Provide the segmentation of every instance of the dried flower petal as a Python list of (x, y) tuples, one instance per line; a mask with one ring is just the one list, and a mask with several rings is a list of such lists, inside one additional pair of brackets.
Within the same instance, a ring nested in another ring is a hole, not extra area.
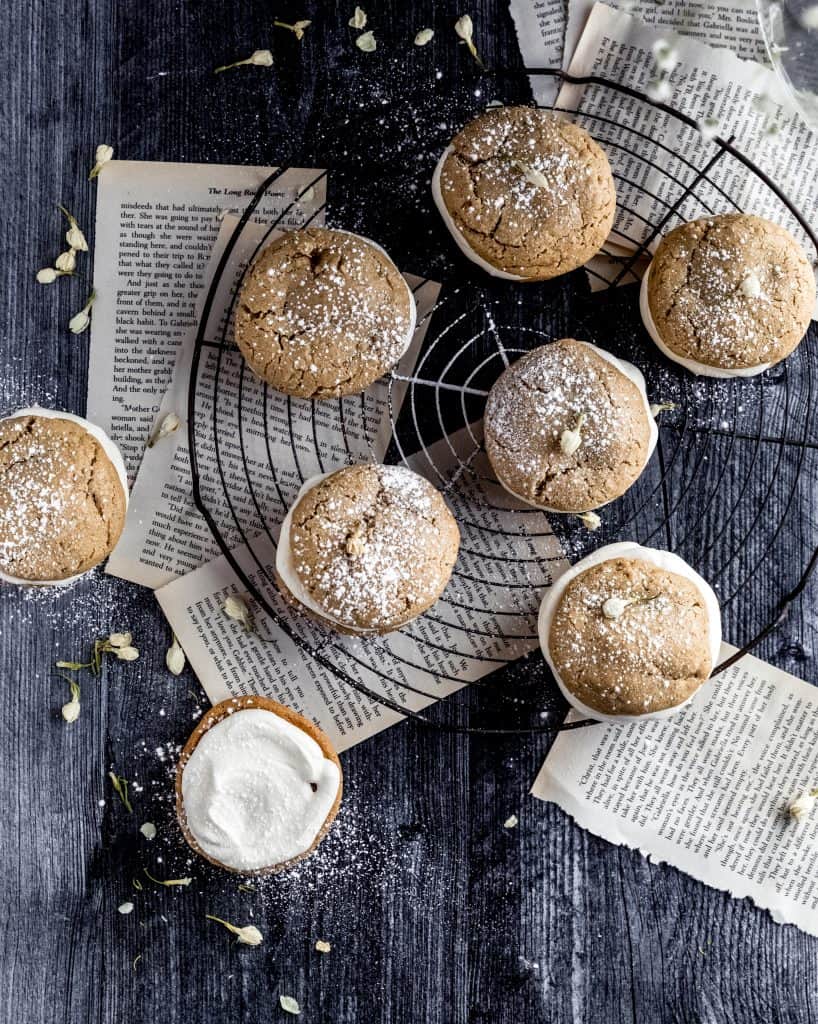
[(116, 655), (119, 660), (130, 661), (136, 661), (139, 657), (139, 650), (133, 646), (126, 646), (115, 650)]
[(90, 310), (96, 299), (96, 294), (93, 290), (86, 304), (80, 311), (71, 318), (68, 326), (72, 333), (78, 334), (84, 332), (90, 324)]
[(70, 686), (71, 700), (62, 706), (61, 713), (64, 720), (68, 723), (72, 723), (76, 721), (80, 714), (80, 689), (77, 681), (70, 681)]
[(606, 600), (602, 606), (602, 612), (605, 617), (612, 620), (617, 619), (622, 615), (629, 605), (633, 603), (632, 601), (617, 597), (613, 597)]
[(251, 65), (268, 67), (273, 65), (273, 59), (271, 51), (267, 50), (256, 50), (248, 58), (234, 62), (230, 64), (218, 67), (214, 69), (214, 73), (219, 73), (232, 68), (247, 65)]
[(757, 274), (752, 270), (742, 281), (740, 287), (743, 295), (748, 298), (758, 298), (762, 296), (762, 288), (760, 280)]
[(174, 633), (172, 643), (166, 654), (166, 666), (172, 674), (178, 676), (184, 669), (186, 661), (184, 652), (179, 643)]
[(113, 157), (114, 150), (112, 146), (105, 144), (101, 144), (97, 146), (95, 153), (95, 163), (89, 174), (88, 180), (92, 180), (98, 176), (104, 165), (108, 163)]
[(504, 823), (503, 827), (507, 829), (511, 829), (515, 828), (518, 824), (519, 820), (515, 814), (513, 814), (508, 817)]
[(434, 36), (434, 30), (428, 28), (424, 28), (417, 33), (414, 40), (414, 45), (421, 47), (426, 45), (431, 41)]
[(369, 31), (362, 34), (356, 38), (356, 44), (358, 48), (364, 52), (375, 52), (377, 45), (374, 35), (372, 31)]
[(133, 912), (134, 908), (134, 904), (130, 901), (126, 901), (118, 906), (118, 911), (120, 914), (127, 915)]
[(154, 839), (157, 834), (156, 826), (151, 822), (146, 822), (141, 825), (139, 830), (144, 837), (149, 841)]
[(675, 410), (678, 406), (674, 403), (662, 403), (658, 404), (654, 404), (650, 405), (650, 412), (652, 417), (654, 418), (662, 412)]
[(65, 236), (67, 242), (70, 247), (76, 250), (85, 252), (89, 250), (85, 237), (73, 215), (63, 206), (58, 203), (58, 208), (64, 215), (68, 221), (69, 228)]
[(223, 611), (230, 619), (240, 622), (249, 633), (253, 631), (253, 624), (252, 613), (244, 600), (240, 597), (236, 595), (230, 595), (225, 601), (223, 605)]
[(62, 276), (66, 276), (68, 272), (58, 271), (57, 269), (48, 267), (49, 268), (43, 268), (37, 272), (36, 279), (38, 283), (47, 285), (52, 283)]
[(564, 430), (561, 435), (560, 440), (560, 448), (565, 455), (570, 457), (577, 451), (582, 442), (582, 438), (581, 429), (586, 419), (586, 413), (581, 413), (578, 417), (574, 428)]
[(801, 822), (812, 813), (816, 803), (816, 797), (818, 797), (818, 789), (806, 790), (790, 800), (787, 805), (787, 811), (790, 817), (797, 823)]
[(592, 510), (584, 513), (578, 514), (578, 517), (589, 530), (594, 531), (598, 529), (601, 525), (602, 521), (598, 514)]
[(663, 39), (659, 39), (654, 44), (652, 48), (653, 54), (657, 67), (660, 71), (671, 72), (678, 62), (678, 52), (671, 43)]
[(548, 188), (549, 184), (548, 179), (541, 172), (531, 165), (518, 161), (514, 161), (514, 165), (523, 175), (526, 181), (536, 187), (543, 188)]
[(311, 23), (311, 21), (307, 20), (298, 21), (292, 24), (276, 20), (273, 25), (287, 29), (293, 32), (298, 40), (302, 40), (304, 36), (304, 31)]
[(363, 9), (357, 6), (356, 6), (353, 14), (348, 23), (350, 27), (357, 29), (362, 29), (366, 26), (367, 20), (367, 16)]
[(206, 918), (221, 924), (238, 937), (239, 942), (245, 944), (255, 946), (260, 944), (263, 940), (263, 935), (257, 927), (251, 925), (240, 927), (234, 925), (220, 918), (207, 914)]
[(58, 256), (55, 262), (55, 268), (59, 271), (66, 273), (70, 273), (74, 271), (76, 267), (75, 249), (69, 249)]
[(324, 940), (318, 940), (315, 944), (315, 950), (321, 953), (328, 953), (331, 951), (331, 947), (330, 943)]
[(113, 771), (109, 771), (108, 776), (116, 793), (119, 797), (123, 805), (128, 812), (132, 814), (133, 808), (128, 796), (128, 781), (123, 777), (117, 776)]
[(280, 995), (279, 1000), (281, 1008), (286, 1012), (295, 1015), (299, 1015), (301, 1011), (299, 1003), (292, 997), (284, 995)]
[(132, 634), (129, 632), (124, 632), (120, 633), (111, 633), (107, 639), (107, 643), (113, 648), (121, 648), (130, 646), (132, 643)]
[(481, 68), (484, 66), (473, 41), (473, 25), (472, 20), (468, 14), (461, 16), (456, 22), (454, 28), (456, 34), (466, 45), (471, 55)]
[(181, 421), (175, 413), (169, 413), (163, 419), (159, 426), (148, 439), (147, 447), (151, 448), (161, 439), (175, 432), (181, 424)]

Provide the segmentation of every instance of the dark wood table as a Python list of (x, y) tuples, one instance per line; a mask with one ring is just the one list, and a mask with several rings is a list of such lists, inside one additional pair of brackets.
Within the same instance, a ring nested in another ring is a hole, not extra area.
[[(808, 1021), (818, 1018), (818, 942), (751, 906), (582, 832), (559, 810), (526, 796), (548, 747), (548, 736), (486, 740), (404, 724), (344, 755), (347, 791), (338, 828), (316, 857), (289, 875), (246, 892), (231, 878), (188, 864), (171, 819), (172, 760), (206, 703), (192, 673), (173, 679), (163, 667), (169, 632), (152, 593), (96, 573), (64, 593), (28, 594), (5, 586), (0, 594), (0, 851), (3, 904), (0, 914), (0, 1019), (17, 1024), (259, 1023), (285, 1019), (278, 995), (297, 997), (304, 1021), (466, 1024), (533, 1021), (748, 1022)], [(452, 32), (457, 4), (366, 3), (379, 51), (361, 54), (347, 25), (353, 5), (187, 0), (32, 0), (7, 5), (2, 43), (3, 241), (2, 279), (3, 407), (9, 411), (31, 402), (84, 412), (89, 335), (72, 336), (64, 326), (85, 298), (85, 281), (38, 287), (33, 274), (53, 258), (61, 226), (53, 204), (65, 201), (87, 229), (94, 218), (94, 187), (84, 180), (96, 144), (109, 141), (121, 158), (330, 167), (330, 218), (382, 241), (406, 269), (486, 287), (456, 253), (431, 207), (428, 185), (434, 160), (454, 130), (489, 99), (529, 99), (526, 79), (485, 80)], [(760, 571), (747, 600), (727, 615), (728, 638), (746, 639), (796, 577), (816, 541), (814, 443), (805, 453), (799, 511), (788, 516), (779, 557)], [(136, 664), (108, 664), (101, 678), (85, 682), (81, 720), (69, 728), (58, 715), (67, 692), (52, 663), (84, 654), (93, 637), (130, 629), (143, 655)], [(814, 583), (785, 625), (760, 648), (760, 655), (808, 680), (816, 670)], [(481, 0), (470, 7), (479, 48), (491, 67), (520, 67), (520, 55), (506, 3)], [(554, 334), (568, 333), (587, 289), (582, 273), (540, 288), (538, 300)], [(537, 656), (506, 673), (503, 686), (540, 687), (556, 713), (561, 710)], [(260, 926), (267, 941), (258, 949), (236, 946), (205, 914)], [(271, 47), (276, 65), (213, 77), (213, 67)], [(111, 768), (131, 779), (134, 814), (125, 812), (106, 779)], [(160, 877), (193, 873), (189, 889), (155, 887), (141, 874), (144, 866)], [(303, 43), (271, 23), (312, 18)], [(460, 717), (486, 720), (478, 695), (469, 694)], [(423, 50), (411, 46), (416, 30), (433, 26), (435, 41)], [(161, 833), (150, 848), (136, 830), (149, 819)], [(330, 955), (313, 951), (317, 938), (332, 942)], [(116, 908), (130, 898), (137, 910), (125, 917)], [(512, 812), (521, 820), (513, 831), (502, 826)]]

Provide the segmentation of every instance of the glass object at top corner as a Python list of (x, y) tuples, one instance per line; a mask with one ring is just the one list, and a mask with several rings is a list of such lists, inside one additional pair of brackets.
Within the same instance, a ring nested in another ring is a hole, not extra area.
[(756, 0), (762, 32), (771, 62), (791, 95), (794, 103), (811, 129), (818, 132), (818, 3), (813, 0)]

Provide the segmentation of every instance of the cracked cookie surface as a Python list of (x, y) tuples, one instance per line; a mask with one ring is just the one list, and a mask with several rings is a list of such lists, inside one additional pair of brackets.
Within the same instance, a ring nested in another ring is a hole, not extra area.
[(745, 369), (782, 360), (797, 347), (807, 330), (815, 303), (816, 289), (814, 273), (800, 245), (785, 229), (758, 216), (743, 214), (727, 214), (696, 220), (679, 226), (662, 239), (650, 266), (647, 290), (650, 316), (663, 343), (676, 355), (710, 366), (725, 369)]
[[(640, 559), (614, 558), (585, 570), (568, 584), (555, 612), (549, 636), (549, 652), (564, 686), (589, 708), (608, 715), (639, 715), (675, 707), (687, 700), (708, 679), (712, 669), (708, 617), (703, 595), (693, 581)], [(611, 597), (634, 601), (618, 617), (608, 618), (602, 608)]]
[(24, 416), (0, 420), (0, 567), (5, 574), (34, 582), (57, 581), (87, 571), (107, 557), (119, 539), (125, 520), (126, 498), (118, 473), (97, 439), (76, 422), (52, 417)]
[[(536, 506), (562, 512), (582, 512), (594, 509), (620, 496), (638, 479), (650, 455), (651, 425), (643, 392), (629, 377), (588, 345), (574, 339), (562, 339), (529, 352), (504, 371), (491, 390), (486, 405), (484, 424), (486, 452), (500, 483), (513, 494)], [(566, 455), (561, 446), (562, 431), (574, 429), (582, 415), (581, 442), (574, 453)]]
[[(428, 481), (403, 466), (357, 465), (334, 472), (303, 494), (293, 510), (289, 535), (293, 567), (301, 587), (326, 617), (322, 620), (338, 630), (389, 632), (421, 614), (437, 600), (448, 582), (458, 554), (459, 528), (440, 494)], [(279, 573), (279, 582), (285, 597), (296, 600)]]
[(288, 231), (264, 250), (248, 272), (240, 294), (235, 316), (235, 341), (253, 372), (281, 393), (303, 398), (329, 398), (359, 393), (384, 374), (399, 360), (409, 343), (414, 326), (414, 299), (399, 271), (385, 253), (369, 241), (349, 232), (320, 228)]
[(452, 140), (450, 152), (443, 158), (439, 176), (440, 198), (456, 230), (472, 251), (499, 271), (524, 279), (545, 280), (580, 267), (600, 249), (613, 226), (616, 198), (614, 184), (606, 154), (587, 132), (579, 126), (556, 119), (546, 111), (528, 107), (492, 108), (469, 124)]

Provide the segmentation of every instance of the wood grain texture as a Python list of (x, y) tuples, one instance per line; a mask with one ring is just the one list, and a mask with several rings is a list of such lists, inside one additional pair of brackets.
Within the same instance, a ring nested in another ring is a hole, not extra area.
[[(818, 941), (773, 923), (765, 913), (584, 833), (560, 811), (525, 795), (547, 749), (547, 738), (481, 740), (401, 725), (344, 756), (347, 790), (337, 827), (314, 859), (250, 892), (188, 855), (173, 825), (172, 759), (206, 704), (193, 676), (171, 677), (163, 666), (168, 630), (152, 594), (97, 573), (62, 594), (27, 595), (5, 587), (0, 594), (0, 677), (4, 698), (0, 730), (0, 880), (0, 1021), (59, 1024), (244, 1024), (284, 1020), (279, 994), (297, 997), (304, 1021), (460, 1024), (539, 1022), (798, 1022), (818, 1019)], [(479, 287), (489, 299), (501, 295), (459, 259), (431, 207), (427, 188), (435, 156), (458, 126), (490, 98), (528, 98), (523, 80), (496, 86), (481, 77), (451, 29), (460, 8), (452, 2), (366, 5), (380, 49), (361, 54), (347, 25), (353, 4), (201, 0), (31, 0), (5, 9), (0, 118), (5, 177), (1, 279), (4, 409), (35, 401), (82, 413), (85, 405), (88, 335), (71, 336), (64, 324), (85, 299), (91, 272), (43, 289), (33, 273), (56, 257), (63, 228), (53, 204), (64, 201), (88, 230), (93, 221), (94, 186), (84, 181), (97, 143), (110, 141), (122, 158), (331, 166), (331, 218), (384, 242), (402, 267)], [(816, 448), (798, 465), (790, 448), (772, 443), (756, 459), (767, 483), (763, 533), (752, 530), (751, 504), (744, 499), (729, 527), (744, 566), (723, 570), (740, 592), (726, 610), (729, 636), (746, 638), (795, 579), (816, 541)], [(136, 664), (108, 664), (99, 681), (84, 676), (82, 717), (70, 728), (58, 716), (68, 688), (51, 669), (55, 658), (80, 656), (92, 637), (127, 627), (143, 653)], [(816, 668), (816, 586), (814, 582), (786, 625), (764, 645), (760, 655), (809, 680)], [(542, 287), (518, 316), (540, 315), (558, 336), (587, 317), (584, 278), (574, 276)], [(491, 67), (519, 65), (519, 54), (505, 1), (481, 0), (471, 5), (478, 46)], [(691, 436), (660, 500), (680, 504), (673, 522), (703, 558), (713, 537), (695, 535), (702, 500), (684, 486), (697, 449)], [(561, 709), (535, 656), (504, 674), (501, 686), (541, 688), (554, 721)], [(768, 386), (771, 404), (786, 382), (791, 401), (780, 408), (783, 425), (801, 424), (813, 403), (783, 369)], [(748, 455), (738, 452), (710, 482), (725, 510), (741, 493)], [(259, 949), (238, 947), (205, 913), (260, 926), (267, 940)], [(269, 45), (276, 68), (246, 68), (214, 78), (212, 68)], [(130, 779), (135, 813), (125, 812), (106, 779), (111, 768)], [(485, 699), (473, 692), (459, 697), (461, 720), (488, 721)], [(313, 19), (303, 43), (272, 25), (273, 12), (281, 20)], [(190, 889), (166, 889), (148, 882), (143, 867), (159, 878), (194, 875)], [(436, 28), (434, 43), (417, 51), (410, 41), (424, 25)], [(160, 837), (149, 845), (137, 829), (147, 819), (157, 823)], [(333, 943), (330, 955), (313, 952), (319, 937)], [(129, 917), (116, 912), (126, 898), (137, 905)], [(516, 830), (501, 827), (512, 811), (521, 819)], [(673, 450), (673, 435), (664, 428), (663, 452)], [(795, 511), (781, 517), (794, 491)], [(771, 556), (766, 547), (780, 522)]]

